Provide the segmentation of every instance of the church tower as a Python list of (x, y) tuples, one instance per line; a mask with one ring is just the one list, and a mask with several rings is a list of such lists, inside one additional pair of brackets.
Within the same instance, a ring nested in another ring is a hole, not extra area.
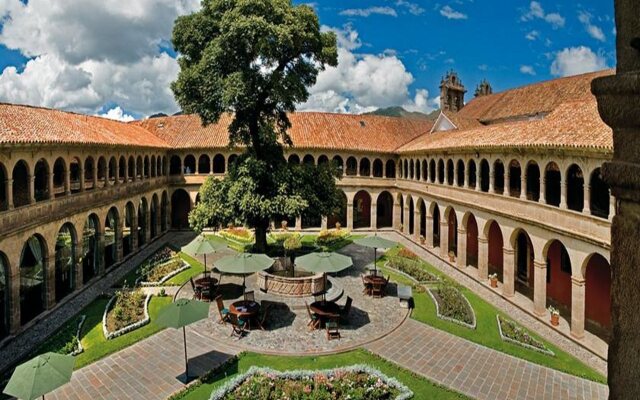
[(493, 92), (492, 88), (489, 82), (485, 79), (484, 78), (476, 88), (475, 93), (475, 97), (476, 97), (486, 96), (492, 94)]
[(458, 76), (457, 73), (452, 70), (442, 79), (440, 87), (440, 105), (442, 111), (451, 111), (456, 112), (460, 110), (464, 107), (464, 96), (466, 92), (465, 88)]

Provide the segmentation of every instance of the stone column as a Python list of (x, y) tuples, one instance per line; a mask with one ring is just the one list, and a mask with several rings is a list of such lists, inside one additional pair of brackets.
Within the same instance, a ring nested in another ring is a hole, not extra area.
[(29, 194), (30, 204), (34, 204), (36, 202), (35, 195), (35, 177), (34, 175), (30, 175), (28, 179), (29, 179)]
[(404, 211), (404, 217), (403, 232), (405, 235), (409, 235), (410, 215), (409, 210), (408, 201), (405, 201), (404, 208), (403, 213)]
[(96, 257), (98, 265), (97, 268), (97, 275), (100, 276), (104, 275), (106, 270), (105, 265), (105, 237), (103, 233), (96, 232), (97, 248), (95, 257)]
[(93, 167), (92, 178), (93, 184), (93, 188), (94, 190), (98, 188), (98, 166), (97, 162), (94, 161)]
[[(546, 197), (546, 179), (543, 174), (540, 180), (540, 200), (539, 198), (540, 203), (545, 204), (547, 204)], [(541, 175), (543, 172), (545, 171), (541, 171)]]
[(302, 230), (302, 220), (301, 216), (297, 216), (295, 222), (295, 230), (298, 231)]
[(505, 196), (511, 196), (511, 189), (510, 168), (507, 166), (505, 166), (504, 183), (503, 193), (501, 193)]
[(420, 238), (421, 234), (420, 233), (422, 228), (421, 223), (420, 213), (418, 207), (414, 208), (414, 240), (419, 243), (420, 243)]
[(538, 260), (534, 260), (534, 314), (540, 317), (544, 316), (546, 313), (546, 299), (547, 279), (546, 281), (547, 273), (547, 265), (545, 261)]
[(5, 189), (7, 205), (7, 210), (10, 210), (14, 208), (13, 193), (13, 179), (7, 179), (5, 183), (5, 185), (6, 191)]
[(493, 167), (490, 165), (489, 166), (489, 188), (488, 193), (494, 193), (495, 191), (495, 168), (491, 168)]
[(10, 276), (10, 288), (11, 292), (10, 299), (10, 314), (9, 318), (10, 326), (10, 333), (15, 334), (20, 330), (21, 324), (20, 301), (20, 273), (18, 272), (14, 275)]
[(67, 165), (65, 172), (64, 181), (64, 185), (65, 195), (70, 195), (71, 193), (71, 188), (70, 175), (71, 177), (70, 169), (70, 165)]
[(399, 230), (401, 222), (401, 217), (402, 209), (397, 201), (394, 201), (393, 210), (393, 227), (395, 230)]
[(54, 176), (53, 172), (52, 172), (48, 174), (48, 195), (48, 199), (52, 199), (55, 197), (54, 190)]
[(503, 295), (507, 297), (513, 297), (515, 293), (515, 251), (507, 248), (503, 248)]
[(585, 178), (584, 187), (584, 200), (583, 213), (587, 215), (591, 215), (590, 202), (591, 188), (589, 183)]
[(82, 165), (80, 162), (79, 173), (79, 178), (80, 176), (79, 182), (80, 186), (79, 188), (80, 192), (83, 192), (85, 189), (85, 183), (84, 168), (80, 165)]
[(481, 172), (480, 163), (477, 163), (476, 166), (476, 181), (475, 190), (477, 191), (481, 191)]
[(78, 242), (75, 246), (75, 259), (76, 261), (74, 279), (74, 284), (75, 290), (80, 290), (83, 286), (83, 266), (82, 257), (83, 253), (82, 236)]
[(572, 336), (578, 339), (582, 339), (585, 335), (584, 331), (585, 325), (585, 299), (586, 290), (585, 280), (579, 277), (572, 276), (571, 279), (572, 286), (571, 287), (571, 321), (570, 332)]
[(353, 208), (353, 204), (352, 202), (348, 202), (347, 204), (347, 208), (346, 212), (347, 216), (347, 229), (352, 230), (353, 230), (354, 222)]
[(114, 263), (117, 263), (122, 261), (123, 257), (123, 230), (124, 224), (120, 221), (116, 230), (114, 238), (114, 245), (116, 249), (115, 254), (115, 258)]
[(138, 226), (139, 228), (137, 214), (136, 216), (132, 218), (130, 230), (130, 254), (135, 253), (133, 252), (137, 251), (139, 242), (138, 241)]
[(457, 230), (458, 237), (457, 256), (456, 260), (456, 264), (458, 268), (463, 268), (467, 266), (467, 232), (465, 228), (461, 227)]
[(611, 191), (609, 191), (610, 193), (610, 200), (609, 213), (608, 220), (611, 221), (613, 220), (614, 216), (616, 213), (616, 207), (615, 209), (616, 199), (611, 195)]
[(489, 248), (488, 243), (488, 239), (480, 233), (478, 236), (478, 279), (484, 283), (488, 278), (488, 254)]
[(434, 247), (433, 244), (433, 217), (427, 215), (425, 219), (425, 241), (427, 245), (427, 247), (431, 249)]
[(522, 168), (521, 171), (521, 188), (520, 199), (523, 200), (527, 200), (527, 183), (526, 168)]
[(567, 200), (568, 185), (566, 181), (566, 179), (564, 179), (561, 184), (561, 199), (559, 207), (562, 209), (568, 209)]
[(151, 214), (150, 209), (147, 209), (145, 213), (145, 227), (146, 225), (145, 234), (145, 244), (149, 244), (151, 240), (151, 224), (156, 222), (155, 221), (151, 222)]
[(370, 212), (370, 220), (371, 224), (370, 228), (373, 230), (377, 230), (377, 203), (376, 203), (372, 201), (371, 203)]
[(616, 75), (598, 78), (592, 82), (592, 90), (598, 101), (598, 108), (603, 121), (613, 129), (614, 152), (612, 161), (605, 163), (602, 169), (605, 181), (609, 184), (617, 201), (616, 214), (613, 219), (611, 243), (612, 295), (612, 339), (609, 344), (608, 365), (609, 399), (640, 399), (640, 381), (637, 374), (640, 369), (640, 335), (638, 337), (640, 293), (636, 277), (640, 263), (640, 230), (640, 134), (640, 84), (640, 57), (638, 42), (640, 35), (640, 3), (636, 0), (615, 0), (617, 58)]
[(449, 245), (448, 241), (449, 235), (449, 227), (448, 222), (443, 219), (440, 223), (440, 256), (446, 260), (448, 260), (448, 251)]
[(55, 273), (55, 252), (54, 255), (48, 257), (44, 259), (45, 277), (45, 307), (47, 310), (53, 308), (56, 303)]

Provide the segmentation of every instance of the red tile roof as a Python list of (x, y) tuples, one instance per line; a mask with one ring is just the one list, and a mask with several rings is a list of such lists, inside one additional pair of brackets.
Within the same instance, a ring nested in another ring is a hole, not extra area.
[(51, 144), (57, 143), (141, 146), (159, 148), (167, 148), (169, 144), (141, 127), (103, 118), (37, 107), (0, 103), (0, 144), (16, 143)]
[(612, 130), (600, 119), (595, 99), (590, 100), (564, 103), (559, 106), (545, 118), (529, 121), (521, 121), (490, 125), (472, 129), (440, 132), (424, 135), (399, 148), (398, 152), (441, 151), (466, 148), (470, 149), (516, 147), (565, 148), (588, 148), (611, 153), (613, 146)]
[(573, 101), (584, 101), (594, 99), (590, 88), (593, 78), (614, 74), (615, 70), (604, 70), (597, 72), (562, 78), (541, 82), (473, 99), (458, 113), (459, 117), (476, 119), (484, 123), (488, 123), (541, 114), (546, 114), (554, 110), (561, 104)]
[[(365, 115), (335, 114), (329, 113), (302, 112), (289, 115), (292, 125), (289, 133), (295, 147), (313, 149), (348, 150), (382, 152), (392, 152), (404, 143), (430, 131), (433, 124), (431, 120), (401, 118)], [(224, 147), (228, 145), (228, 126), (231, 121), (231, 115), (224, 115), (218, 123), (203, 127), (200, 118), (194, 115), (184, 115), (149, 119), (136, 123), (152, 132), (175, 148), (207, 148)]]

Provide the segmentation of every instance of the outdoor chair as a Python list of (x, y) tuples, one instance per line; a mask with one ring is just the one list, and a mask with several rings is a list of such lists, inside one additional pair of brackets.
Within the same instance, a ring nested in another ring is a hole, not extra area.
[(382, 298), (384, 294), (383, 288), (383, 284), (379, 283), (375, 283), (372, 285), (371, 294), (374, 298)]
[(202, 293), (201, 288), (197, 287), (194, 282), (192, 277), (191, 279), (190, 277), (190, 282), (194, 295), (193, 293), (193, 298), (199, 300), (201, 299), (202, 295)]
[(320, 323), (320, 319), (317, 314), (311, 312), (311, 310), (307, 302), (305, 300), (305, 305), (308, 313), (309, 319), (307, 326), (311, 327), (310, 328), (310, 330), (313, 330), (318, 329)]
[(390, 275), (386, 277), (385, 282), (382, 287), (382, 290), (386, 292), (387, 287), (390, 281)]
[(371, 284), (367, 283), (365, 280), (365, 276), (364, 273), (361, 277), (364, 285), (363, 294), (368, 295), (372, 294), (371, 293)]
[(247, 328), (247, 321), (241, 318), (234, 314), (230, 313), (229, 316), (229, 321), (232, 326), (232, 331), (230, 337), (236, 337), (239, 339), (245, 336), (247, 333), (246, 326)]
[(248, 291), (244, 293), (244, 297), (245, 301), (249, 301), (254, 302), (255, 300), (255, 295), (254, 291)]
[(338, 317), (337, 316), (334, 318), (332, 318), (325, 323), (326, 332), (327, 338), (327, 340), (338, 339), (342, 338), (341, 337), (339, 329)]
[(224, 307), (222, 295), (218, 295), (215, 299), (219, 313), (220, 317), (219, 323), (225, 324), (226, 326), (226, 322), (229, 322), (229, 318), (230, 314), (228, 309)]
[(348, 296), (346, 302), (344, 306), (340, 307), (340, 317), (343, 321), (347, 321), (347, 318), (350, 312), (353, 300), (352, 298)]

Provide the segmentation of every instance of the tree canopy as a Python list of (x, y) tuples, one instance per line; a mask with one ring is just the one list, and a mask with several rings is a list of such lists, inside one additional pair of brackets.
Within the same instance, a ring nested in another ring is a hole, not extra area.
[(234, 115), (229, 128), (230, 146), (245, 148), (245, 153), (229, 170), (229, 174), (221, 181), (208, 180), (201, 188), (201, 202), (191, 214), (190, 221), (194, 229), (201, 229), (208, 224), (221, 224), (227, 222), (246, 223), (256, 228), (256, 246), (260, 249), (266, 247), (266, 232), (270, 220), (276, 216), (295, 216), (304, 212), (330, 213), (337, 205), (336, 172), (327, 166), (309, 167), (287, 165), (283, 147), (293, 144), (287, 132), (291, 125), (287, 113), (295, 111), (296, 105), (309, 99), (308, 87), (315, 83), (318, 73), (328, 65), (337, 66), (337, 50), (335, 33), (321, 31), (318, 19), (313, 9), (306, 5), (293, 5), (290, 0), (203, 0), (201, 11), (177, 18), (173, 33), (173, 45), (179, 53), (180, 74), (171, 87), (184, 112), (198, 114), (205, 125), (216, 123), (225, 112)]

